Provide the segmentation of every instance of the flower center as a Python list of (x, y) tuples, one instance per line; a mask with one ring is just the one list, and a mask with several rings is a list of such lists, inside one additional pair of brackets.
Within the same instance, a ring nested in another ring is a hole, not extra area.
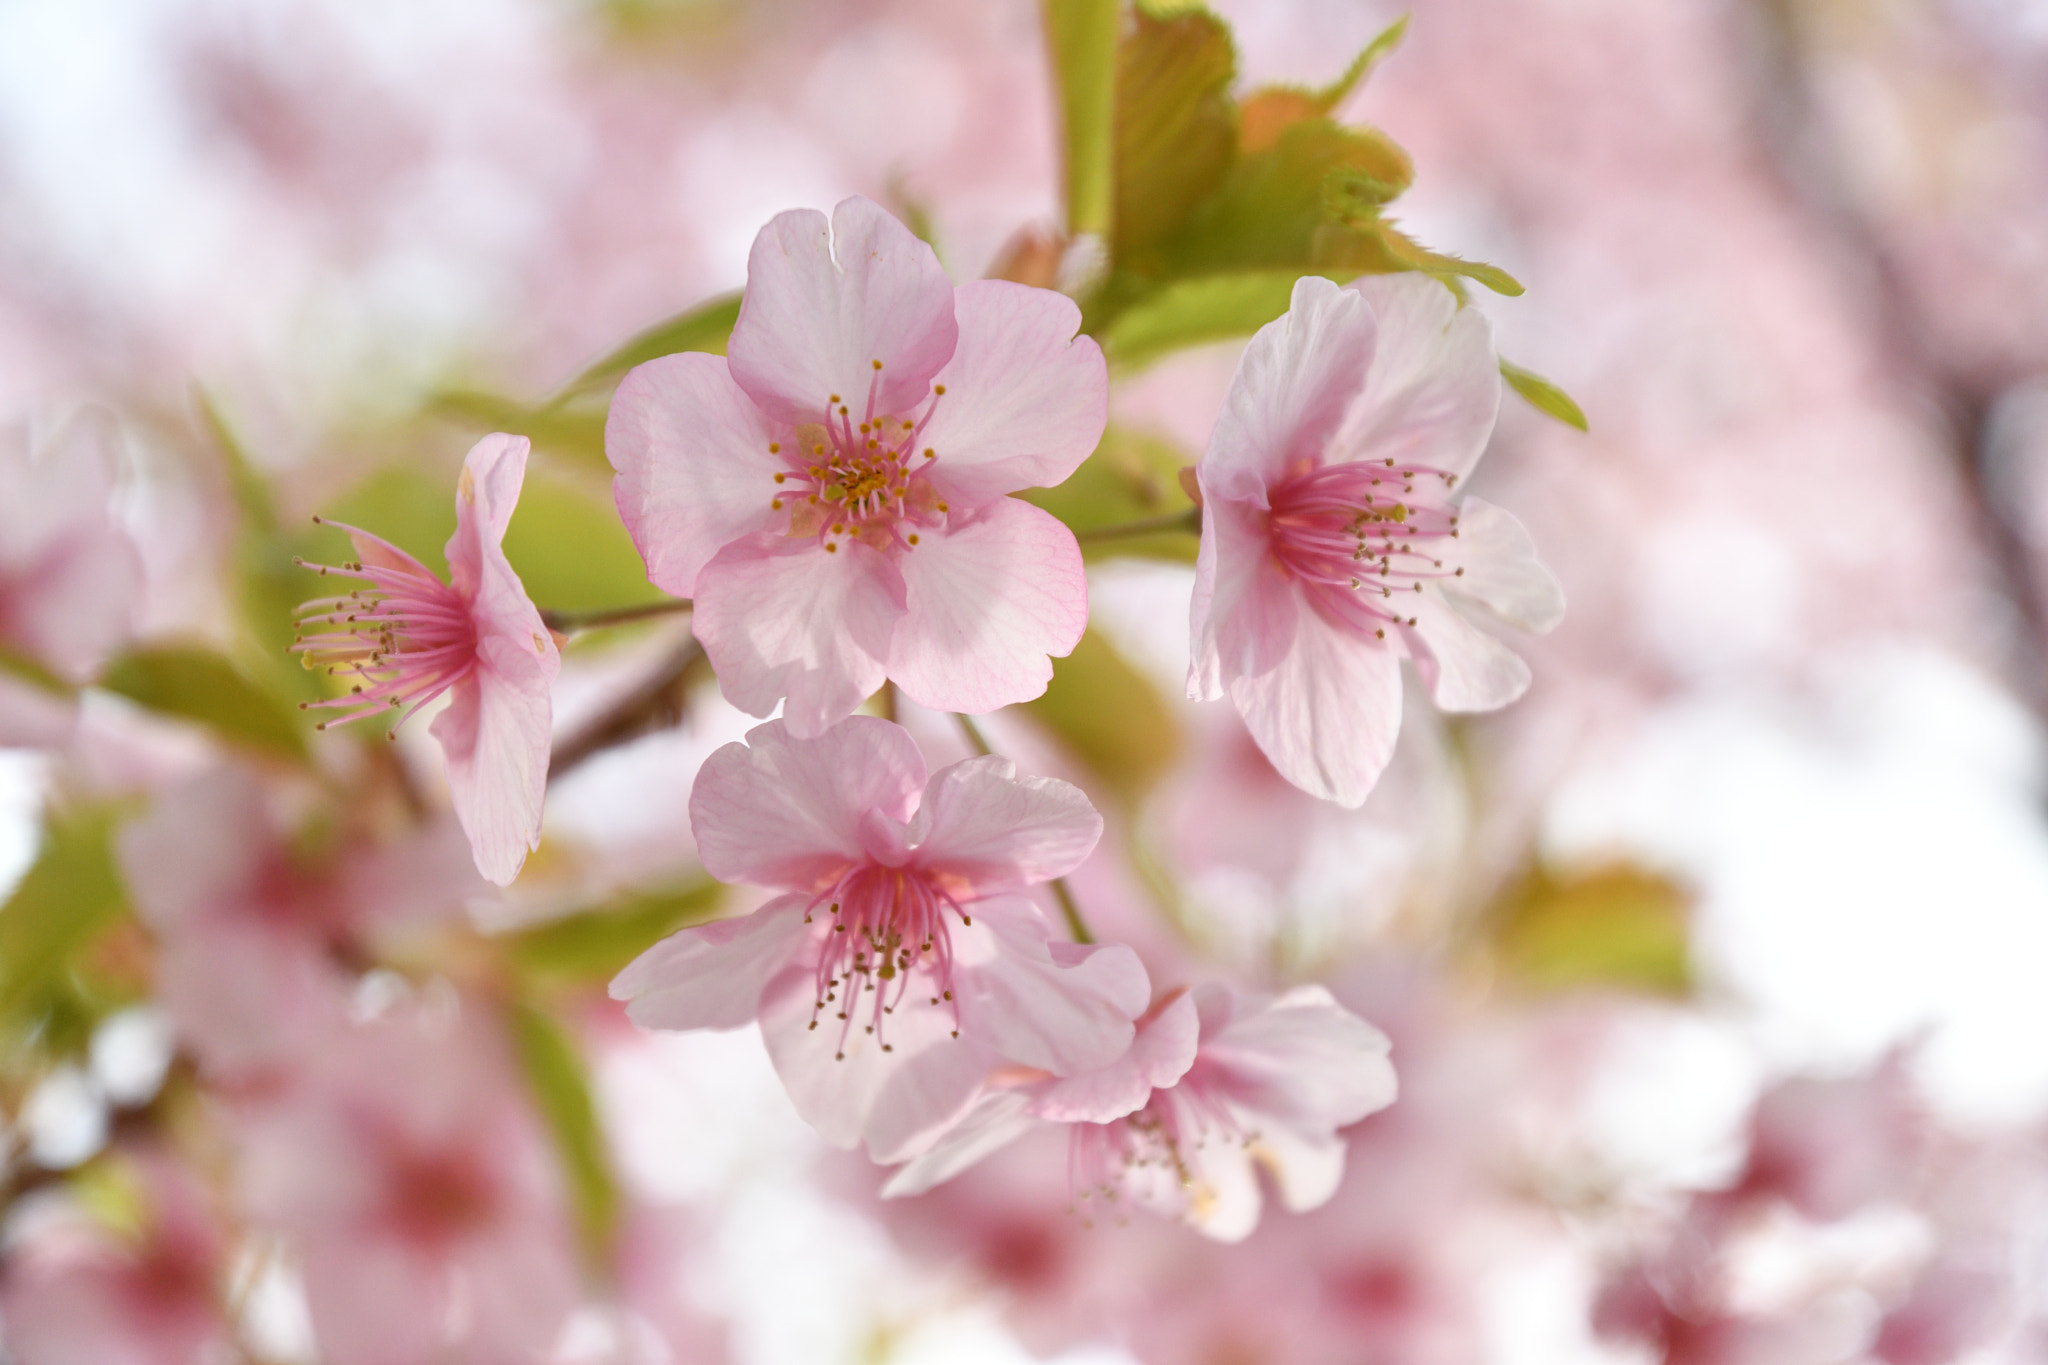
[(857, 422), (840, 394), (830, 394), (822, 422), (798, 424), (788, 437), (770, 444), (769, 453), (781, 456), (788, 468), (775, 474), (771, 509), (789, 511), (788, 535), (816, 538), (827, 552), (837, 552), (841, 541), (854, 538), (876, 549), (907, 551), (919, 544), (920, 530), (942, 525), (947, 508), (925, 474), (938, 455), (935, 449), (917, 444), (946, 388), (936, 384), (920, 415), (909, 417), (875, 411), (882, 362), (877, 359), (864, 414)]
[(365, 585), (343, 596), (311, 600), (297, 609), (299, 634), (290, 648), (307, 668), (325, 668), (330, 675), (355, 678), (348, 695), (300, 705), (302, 709), (345, 708), (345, 714), (320, 722), (318, 729), (344, 724), (389, 710), (409, 707), (393, 727), (472, 672), (476, 665), (476, 626), (464, 597), (412, 557), (365, 531), (329, 522), (378, 547), (389, 562), (327, 566), (294, 561), (325, 576), (334, 575), (362, 580)]
[(1174, 1200), (1198, 1220), (1217, 1196), (1190, 1159), (1190, 1153), (1216, 1143), (1247, 1147), (1258, 1139), (1256, 1133), (1246, 1131), (1234, 1115), (1214, 1099), (1195, 1068), (1171, 1089), (1155, 1091), (1144, 1107), (1129, 1116), (1107, 1123), (1077, 1123), (1070, 1126), (1069, 1169), (1070, 1197), (1076, 1210), (1097, 1194), (1112, 1207), (1127, 1197), (1153, 1205)]
[(1318, 611), (1333, 622), (1384, 640), (1388, 626), (1413, 627), (1417, 619), (1405, 611), (1407, 595), (1420, 593), (1426, 581), (1464, 575), (1463, 567), (1446, 567), (1447, 541), (1458, 537), (1458, 509), (1448, 496), (1458, 476), (1423, 465), (1401, 465), (1389, 458), (1383, 462), (1354, 462), (1301, 470), (1274, 487), (1268, 521), (1271, 551), (1284, 572), (1303, 584)]
[(887, 1021), (905, 1001), (952, 1009), (954, 1037), (958, 1036), (958, 1004), (953, 991), (953, 959), (948, 912), (969, 926), (973, 919), (951, 895), (916, 870), (863, 864), (849, 870), (807, 907), (805, 923), (830, 923), (823, 932), (816, 969), (816, 993), (811, 1029), (828, 1013), (840, 1024), (836, 1057), (844, 1059), (846, 1042), (857, 1024), (877, 1039), (885, 1053), (894, 1050), (886, 1035)]

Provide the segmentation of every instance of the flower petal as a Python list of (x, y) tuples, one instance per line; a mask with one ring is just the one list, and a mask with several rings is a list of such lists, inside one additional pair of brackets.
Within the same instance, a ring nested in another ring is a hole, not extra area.
[(1325, 988), (1315, 985), (1299, 986), (1275, 997), (1236, 994), (1221, 986), (1205, 985), (1195, 992), (1204, 1030), (1199, 1054), (1206, 1074), (1238, 1108), (1259, 1120), (1247, 1126), (1259, 1132), (1277, 1123), (1306, 1134), (1328, 1134), (1392, 1103), (1398, 1090), (1387, 1038), (1379, 1029), (1340, 1006)]
[(923, 758), (906, 730), (883, 719), (854, 715), (810, 740), (797, 739), (782, 720), (750, 730), (745, 743), (726, 744), (704, 761), (692, 790), (690, 809), (692, 833), (704, 868), (720, 880), (814, 892), (864, 856), (863, 825), (871, 811), (899, 821), (908, 819), (927, 775)]
[(451, 801), (482, 876), (501, 886), (515, 880), (529, 849), (538, 847), (551, 740), (550, 687), (560, 659), (544, 628), (522, 640), (503, 634), (486, 634), (479, 640), (476, 670), (449, 690), (450, 703), (430, 726), (445, 755)]
[(1528, 665), (1519, 655), (1470, 621), (1443, 591), (1426, 591), (1414, 598), (1411, 608), (1416, 625), (1406, 633), (1418, 671), (1438, 708), (1453, 712), (1485, 712), (1503, 707), (1523, 696), (1533, 679)]
[(1066, 1122), (1108, 1122), (1135, 1112), (1145, 1104), (1153, 1090), (1172, 1086), (1188, 1071), (1197, 1054), (1199, 1026), (1196, 1004), (1190, 995), (1182, 992), (1150, 1019), (1139, 1026), (1130, 1050), (1107, 1067), (1047, 1083), (1036, 1090), (1030, 1113), (1041, 1118)]
[(786, 465), (767, 450), (778, 430), (732, 379), (724, 358), (684, 352), (655, 359), (629, 371), (614, 393), (605, 428), (605, 453), (615, 471), (614, 502), (656, 585), (679, 596), (693, 596), (702, 567), (727, 544), (768, 527), (775, 477)]
[(1292, 1212), (1303, 1212), (1319, 1207), (1335, 1195), (1344, 1171), (1347, 1145), (1342, 1138), (1331, 1136), (1310, 1137), (1281, 1128), (1261, 1129), (1247, 1150), (1254, 1160), (1268, 1172), (1278, 1189), (1283, 1205)]
[(888, 672), (911, 698), (930, 709), (980, 714), (1042, 695), (1053, 673), (1049, 656), (1065, 657), (1079, 641), (1087, 622), (1086, 575), (1073, 533), (1049, 513), (1015, 499), (1000, 498), (967, 518), (955, 512), (943, 533), (931, 533), (896, 561), (906, 588), (906, 612), (890, 646)]
[(1253, 498), (1303, 460), (1319, 464), (1323, 449), (1342, 422), (1347, 406), (1365, 385), (1374, 356), (1375, 320), (1362, 298), (1319, 276), (1304, 276), (1294, 286), (1289, 312), (1259, 330), (1242, 355), (1197, 471), (1204, 498)]
[(873, 386), (876, 413), (906, 414), (925, 400), (933, 377), (952, 356), (958, 337), (952, 286), (931, 248), (875, 203), (855, 196), (837, 205), (829, 229), (823, 215), (811, 209), (778, 214), (757, 236), (749, 260), (747, 289), (728, 347), (732, 378), (770, 415), (789, 424), (820, 419), (834, 394), (862, 417)]
[(739, 1028), (756, 1020), (767, 984), (799, 955), (808, 929), (804, 920), (805, 897), (793, 895), (778, 898), (746, 915), (682, 929), (645, 950), (616, 976), (608, 988), (611, 998), (627, 1002), (627, 1015), (642, 1027), (674, 1030)]
[(1264, 507), (1219, 497), (1206, 503), (1190, 611), (1191, 653), (1188, 696), (1196, 701), (1221, 698), (1231, 683), (1244, 675), (1267, 673), (1282, 663), (1292, 646), (1303, 607), (1299, 586), (1285, 577), (1271, 554)]
[(1362, 639), (1328, 622), (1312, 610), (1301, 610), (1292, 650), (1271, 670), (1231, 681), (1229, 692), (1264, 755), (1287, 780), (1308, 793), (1354, 809), (1363, 803), (1391, 757), (1400, 724), (1401, 686), (1398, 657), (1381, 643)]
[(1013, 762), (991, 755), (967, 760), (942, 769), (928, 784), (918, 818), (918, 865), (971, 887), (974, 897), (1013, 892), (1071, 872), (1092, 852), (1103, 830), (1102, 818), (1079, 788), (1054, 778), (1017, 776)]
[(943, 1133), (934, 1145), (895, 1171), (881, 1191), (885, 1199), (920, 1194), (956, 1176), (987, 1156), (1025, 1135), (1044, 1121), (1027, 1112), (1031, 1095), (1021, 1087), (984, 1092), (958, 1122)]
[(1345, 288), (1366, 300), (1377, 323), (1378, 339), (1369, 374), (1333, 446), (1343, 461), (1392, 459), (1401, 464), (1418, 463), (1463, 478), (1481, 457), (1496, 421), (1501, 381), (1488, 319), (1477, 308), (1460, 308), (1448, 289), (1435, 279), (1416, 273), (1361, 276)]
[(698, 575), (692, 628), (717, 672), (723, 694), (737, 708), (764, 717), (781, 701), (792, 733), (812, 737), (851, 712), (884, 682), (891, 637), (904, 613), (905, 588), (895, 566), (877, 550), (851, 539), (829, 555), (812, 539), (757, 534), (727, 546)]
[(1135, 1034), (1134, 1022), (1149, 1002), (1149, 978), (1135, 953), (1123, 945), (1081, 945), (1055, 941), (1035, 905), (1016, 897), (975, 903), (973, 925), (952, 930), (961, 1031), (1010, 1061), (1064, 1075), (1100, 1069), (1126, 1053)]
[(938, 454), (924, 469), (936, 490), (947, 499), (969, 508), (1024, 487), (1052, 487), (1064, 481), (1097, 447), (1106, 424), (1108, 386), (1105, 360), (1094, 339), (1076, 335), (1081, 323), (1080, 309), (1063, 294), (1002, 280), (978, 280), (960, 286), (954, 294), (960, 339), (952, 358), (935, 378), (944, 389), (917, 444)]
[(963, 1029), (955, 1038), (951, 1010), (913, 1005), (889, 1016), (887, 1041), (856, 1027), (841, 1040), (830, 1014), (813, 1030), (816, 978), (812, 967), (787, 970), (769, 984), (761, 1009), (762, 1032), (778, 1073), (799, 1113), (831, 1144), (848, 1149), (865, 1140), (872, 1159), (889, 1165), (922, 1149), (966, 1112), (991, 1064), (990, 1053)]
[(1532, 539), (1521, 523), (1506, 511), (1479, 498), (1467, 498), (1460, 509), (1461, 576), (1442, 582), (1447, 596), (1478, 602), (1503, 619), (1534, 633), (1547, 633), (1561, 623), (1565, 610), (1564, 592), (1553, 574), (1538, 559)]

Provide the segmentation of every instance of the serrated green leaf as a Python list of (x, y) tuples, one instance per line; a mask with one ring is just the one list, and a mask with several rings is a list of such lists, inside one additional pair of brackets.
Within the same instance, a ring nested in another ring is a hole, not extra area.
[(1053, 680), (1043, 696), (1025, 704), (1027, 710), (1126, 802), (1134, 804), (1170, 766), (1179, 748), (1178, 727), (1170, 710), (1151, 684), (1091, 628), (1070, 656), (1058, 662)]
[(1412, 183), (1413, 168), (1405, 152), (1376, 130), (1346, 127), (1320, 116), (1289, 123), (1270, 147), (1240, 156), (1216, 194), (1159, 250), (1169, 272), (1180, 276), (1262, 269), (1311, 270), (1344, 262), (1329, 259), (1324, 229), (1344, 227), (1326, 192), (1326, 183), (1339, 172), (1358, 182), (1379, 185), (1390, 199)]
[(559, 397), (543, 411), (559, 408), (566, 398), (611, 388), (625, 373), (640, 364), (662, 356), (689, 351), (723, 355), (739, 313), (741, 294), (731, 293), (715, 297), (643, 331), (595, 363), (564, 386)]
[(632, 896), (505, 936), (501, 941), (511, 961), (535, 977), (584, 984), (604, 984), (650, 946), (678, 930), (714, 917), (723, 896), (723, 888), (715, 882), (705, 881), (667, 891)]
[(1318, 90), (1286, 85), (1263, 87), (1244, 98), (1241, 113), (1240, 146), (1247, 152), (1272, 146), (1286, 126), (1304, 119), (1331, 114), (1336, 107), (1356, 89), (1373, 68), (1400, 43), (1406, 32), (1409, 17), (1405, 15), (1376, 36), (1336, 80)]
[(1669, 879), (1637, 868), (1621, 866), (1563, 879), (1536, 871), (1507, 898), (1494, 919), (1493, 947), (1504, 975), (1523, 987), (1546, 991), (1609, 987), (1667, 995), (1685, 995), (1692, 987), (1688, 930), (1691, 895)]
[(221, 739), (254, 754), (294, 762), (305, 762), (308, 756), (302, 730), (272, 694), (254, 683), (225, 658), (199, 645), (160, 645), (137, 649), (113, 661), (97, 684), (154, 712), (200, 723)]
[(125, 894), (114, 857), (115, 812), (103, 807), (71, 812), (47, 822), (39, 855), (0, 910), (0, 1017), (14, 1024), (30, 1022), (68, 992), (66, 982), (74, 958), (94, 936), (119, 919), (125, 908)]
[(1287, 270), (1246, 272), (1201, 276), (1174, 282), (1120, 313), (1097, 337), (1109, 361), (1123, 370), (1135, 370), (1182, 348), (1251, 334), (1286, 311), (1299, 273)]
[(1117, 47), (1115, 106), (1115, 183), (1113, 253), (1119, 264), (1141, 256), (1186, 221), (1192, 212), (1218, 188), (1235, 157), (1238, 113), (1228, 91), (1235, 72), (1235, 54), (1228, 29), (1216, 17), (1196, 8), (1159, 16), (1141, 7)]
[(1118, 0), (1044, 0), (1044, 29), (1060, 105), (1064, 200), (1069, 234), (1092, 234), (1107, 239), (1113, 226), (1115, 89), (1120, 13)]
[(1578, 404), (1558, 386), (1539, 375), (1503, 359), (1498, 363), (1503, 377), (1512, 389), (1537, 410), (1582, 432), (1589, 431), (1588, 419)]
[(1090, 559), (1120, 554), (1193, 563), (1198, 543), (1197, 537), (1180, 530), (1094, 544), (1088, 543), (1087, 534), (1186, 511), (1194, 505), (1180, 485), (1178, 472), (1191, 462), (1184, 451), (1164, 439), (1125, 427), (1111, 426), (1096, 450), (1071, 477), (1055, 488), (1026, 490), (1023, 499), (1053, 514), (1084, 538), (1083, 551)]
[(1501, 295), (1512, 297), (1525, 293), (1524, 287), (1509, 274), (1497, 267), (1430, 250), (1415, 242), (1390, 223), (1381, 226), (1381, 236), (1396, 259), (1409, 268), (1440, 277), (1460, 277), (1470, 279)]
[(529, 1002), (514, 1003), (509, 1020), (515, 1051), (537, 1105), (556, 1146), (588, 1256), (601, 1269), (609, 1260), (620, 1207), (620, 1196), (583, 1058), (568, 1033), (550, 1016)]

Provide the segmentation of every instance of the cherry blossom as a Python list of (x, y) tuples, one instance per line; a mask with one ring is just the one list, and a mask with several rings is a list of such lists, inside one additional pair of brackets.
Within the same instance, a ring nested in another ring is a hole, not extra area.
[(1497, 411), (1501, 381), (1486, 319), (1427, 276), (1368, 276), (1342, 288), (1316, 276), (1298, 281), (1289, 313), (1259, 331), (1244, 354), (1197, 472), (1205, 511), (1192, 616), (1191, 698), (1230, 697), (1277, 770), (1305, 790), (1348, 806), (1360, 806), (1391, 756), (1401, 713), (1400, 658), (1412, 658), (1438, 706), (1451, 711), (1488, 711), (1517, 699), (1531, 681), (1527, 664), (1474, 622), (1494, 618), (1541, 633), (1562, 619), (1563, 595), (1518, 522), (1503, 510), (1458, 491), (1484, 451)]
[(501, 548), (519, 494), (530, 444), (525, 437), (495, 434), (478, 442), (466, 456), (456, 499), (457, 529), (445, 547), (451, 581), (444, 583), (416, 558), (366, 531), (332, 522), (349, 535), (361, 560), (340, 567), (312, 566), (322, 574), (354, 578), (366, 585), (345, 595), (308, 602), (301, 609), (299, 650), (307, 663), (353, 681), (350, 694), (310, 705), (343, 711), (320, 728), (403, 709), (399, 722), (445, 693), (450, 701), (430, 727), (446, 758), (451, 801), (470, 840), (478, 871), (500, 886), (511, 883), (538, 841), (550, 747), (551, 685), (561, 666), (558, 648)]
[(832, 1143), (848, 1148), (863, 1140), (876, 1160), (901, 1161), (964, 1111), (989, 1070), (1006, 1062), (1062, 1076), (1098, 1070), (1127, 1052), (1150, 993), (1145, 970), (1129, 948), (1059, 942), (1024, 889), (1070, 871), (1092, 851), (1102, 831), (1101, 818), (1078, 789), (1054, 779), (1018, 777), (1009, 762), (992, 756), (959, 762), (930, 776), (908, 732), (880, 718), (850, 717), (808, 741), (773, 721), (707, 759), (691, 797), (691, 821), (704, 866), (715, 876), (784, 892), (746, 916), (682, 930), (644, 953), (611, 984), (642, 1026), (671, 1029), (734, 1028), (758, 1019), (778, 1072), (800, 1112)]
[(307, 1058), (301, 1080), (284, 1096), (243, 1114), (240, 1132), (242, 1195), (254, 1220), (288, 1235), (301, 1259), (308, 1308), (322, 1359), (336, 1365), (433, 1365), (544, 1360), (579, 1292), (568, 1219), (550, 1152), (526, 1105), (519, 1081), (497, 1040), (466, 1015), (407, 1004), (368, 1024), (338, 1028)]
[(776, 216), (754, 242), (744, 303), (725, 359), (695, 352), (662, 357), (628, 373), (613, 399), (605, 435), (619, 509), (658, 587), (695, 601), (694, 628), (734, 705), (764, 717), (781, 701), (792, 734), (814, 737), (889, 679), (931, 709), (981, 713), (1042, 694), (1052, 674), (1049, 657), (1068, 654), (1086, 626), (1085, 579), (1077, 541), (1058, 520), (1006, 493), (1062, 482), (1098, 444), (1107, 416), (1105, 363), (1072, 301), (1054, 292), (992, 279), (951, 287), (932, 250), (872, 202), (853, 197), (825, 216), (805, 209)]
[(1257, 1225), (1262, 1201), (1255, 1167), (1266, 1168), (1287, 1208), (1296, 1212), (1319, 1207), (1333, 1195), (1342, 1176), (1346, 1144), (1337, 1131), (1392, 1103), (1397, 1087), (1385, 1035), (1341, 1006), (1321, 986), (1300, 986), (1273, 998), (1241, 994), (1214, 983), (1172, 997), (1146, 1019), (1129, 1054), (1095, 1074), (1064, 1079), (1015, 1072), (995, 1077), (960, 1123), (897, 1173), (884, 1192), (901, 1196), (931, 1187), (1043, 1123), (1070, 1123), (1069, 1168), (1077, 1197), (1117, 1208), (1125, 1201), (1188, 1223), (1220, 1242), (1240, 1241)]

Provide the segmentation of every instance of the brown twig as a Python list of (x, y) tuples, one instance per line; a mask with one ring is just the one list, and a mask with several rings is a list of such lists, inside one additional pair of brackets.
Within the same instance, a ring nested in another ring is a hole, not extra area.
[(693, 637), (679, 644), (645, 680), (605, 711), (554, 746), (550, 762), (550, 779), (557, 779), (600, 752), (650, 732), (678, 724), (687, 713), (687, 693), (691, 674), (705, 661), (702, 648)]

